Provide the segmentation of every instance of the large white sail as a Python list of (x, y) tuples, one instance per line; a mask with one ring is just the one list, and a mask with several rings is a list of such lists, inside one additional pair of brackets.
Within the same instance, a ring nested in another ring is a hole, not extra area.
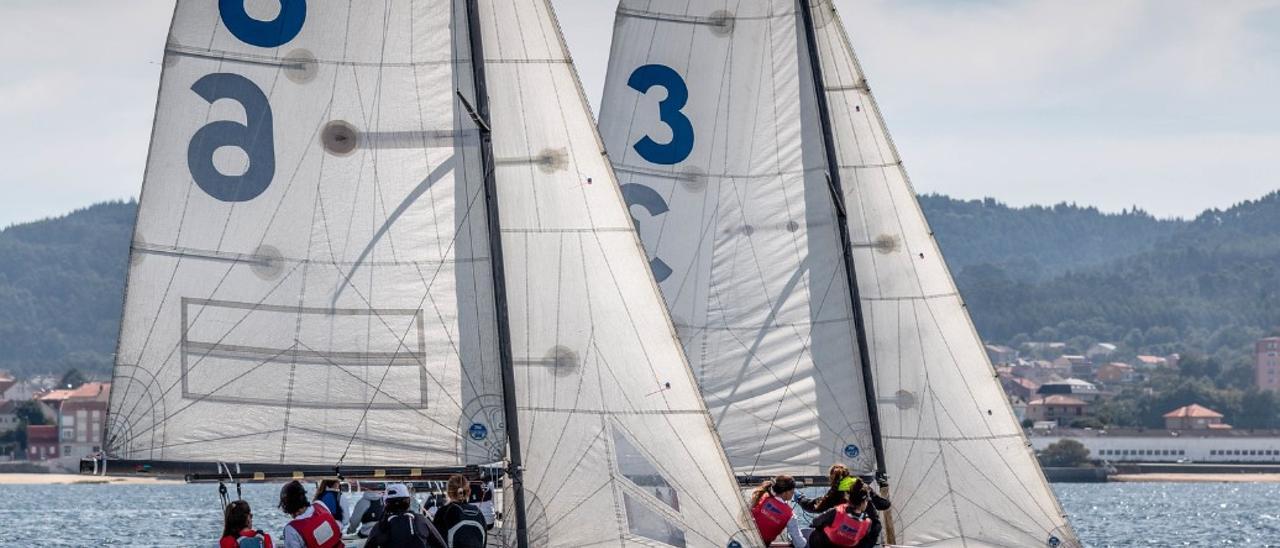
[(458, 105), (454, 90), (470, 81), (470, 67), (457, 57), (451, 0), (379, 2), (179, 0), (166, 49), (153, 136), (133, 244), (110, 416), (111, 453), (122, 458), (236, 463), (450, 465), (494, 462), (502, 457), (505, 445), (486, 226), (475, 131)]
[[(742, 219), (771, 219), (766, 228), (791, 221), (799, 201), (810, 220), (818, 210), (830, 224), (831, 195), (816, 192), (827, 170), (824, 141), (810, 132), (822, 129), (810, 62), (811, 46), (799, 0), (753, 3), (623, 0), (601, 117), (602, 131), (626, 183), (644, 185), (632, 207), (657, 274), (671, 273), (662, 286), (674, 315), (691, 314), (681, 334), (717, 418), (738, 472), (755, 458), (726, 431), (735, 409), (749, 416), (753, 397), (771, 398), (779, 412), (771, 427), (806, 434), (832, 421), (828, 411), (805, 423), (803, 414), (786, 414), (792, 393), (808, 387), (804, 376), (779, 380), (765, 358), (736, 371), (737, 392), (707, 371), (732, 367), (721, 346), (707, 345), (704, 321), (725, 308), (723, 294), (733, 295), (735, 309), (762, 311), (776, 307), (777, 295), (765, 288), (802, 277), (814, 257), (841, 257), (839, 243), (807, 223), (808, 247), (798, 252), (770, 247), (771, 234)], [(1024, 546), (1077, 543), (1057, 502), (1048, 487), (998, 384), (919, 206), (830, 0), (811, 0), (812, 24), (833, 136), (862, 310), (888, 473), (893, 484), (892, 539), (906, 545)], [(672, 67), (688, 87), (688, 99), (663, 110), (672, 92), (642, 98), (628, 83), (635, 71), (652, 63)], [(780, 361), (805, 359), (807, 351), (824, 378), (857, 378), (861, 365), (854, 350), (826, 369), (816, 352), (824, 335), (816, 331), (806, 346), (790, 345), (781, 356), (747, 346), (750, 352)], [(807, 178), (805, 201), (794, 198), (798, 184), (765, 186), (797, 167), (794, 162), (771, 172), (758, 167), (785, 154), (753, 147), (773, 141), (820, 175)], [(743, 276), (739, 253), (749, 253), (752, 273), (765, 279), (743, 292), (717, 287), (718, 276)], [(685, 142), (693, 135), (691, 151), (646, 161), (647, 136), (660, 146)], [(757, 312), (755, 328), (763, 332), (792, 324)], [(868, 401), (860, 385), (841, 394), (849, 402)], [(829, 449), (819, 457), (822, 464), (849, 459)], [(842, 329), (839, 345), (857, 344), (855, 337)], [(866, 415), (847, 415), (836, 419), (856, 424)], [(717, 187), (732, 184), (741, 188), (729, 193)], [(732, 63), (739, 54), (752, 60)]]
[[(431, 466), (492, 463), (505, 457), (523, 460), (530, 546), (640, 545), (751, 546), (759, 544), (633, 230), (549, 6), (544, 0), (402, 0), (371, 3), (339, 0), (180, 0), (168, 44), (152, 145), (134, 240), (111, 412), (112, 456), (167, 461), (310, 465)], [(513, 390), (524, 444), (518, 455), (508, 454), (504, 392)], [(515, 383), (503, 386), (501, 313), (508, 314)], [(485, 137), (491, 138), (498, 219), (489, 217)], [(483, 67), (473, 66), (472, 24), (482, 29)], [(504, 253), (496, 256), (488, 227), (496, 220)], [(505, 268), (505, 285), (494, 285), (496, 266)], [(483, 74), (490, 93), (476, 89)], [(506, 526), (520, 513), (509, 507)]]
[(920, 206), (833, 4), (828, 0), (812, 0), (816, 48), (820, 55), (837, 158), (845, 196), (874, 374), (889, 473), (894, 482), (894, 515), (898, 542), (910, 544), (962, 543), (968, 546), (1023, 546), (1078, 543), (1042, 473), (1001, 388)]
[(682, 340), (736, 473), (743, 475), (822, 475), (832, 462), (842, 461), (867, 474), (875, 467), (851, 313), (851, 305), (814, 103), (800, 98), (813, 95), (794, 0), (715, 2), (683, 0), (623, 0), (618, 8), (613, 49), (600, 120), (601, 130)]
[(600, 142), (549, 1), (480, 0), (480, 6), (507, 283), (531, 546), (649, 545), (654, 546), (751, 546), (760, 544), (676, 338)]

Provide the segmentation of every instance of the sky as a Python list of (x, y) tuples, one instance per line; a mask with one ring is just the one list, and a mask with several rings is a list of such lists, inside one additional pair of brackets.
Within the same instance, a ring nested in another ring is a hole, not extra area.
[[(1185, 216), (1259, 197), (1280, 186), (1280, 0), (835, 0), (917, 190), (968, 198), (993, 197), (1014, 205), (1074, 202), (1113, 212), (1136, 206), (1162, 217)], [(136, 197), (141, 184), (165, 38), (174, 0), (3, 0), (0, 5), (0, 159), (0, 226), (56, 215), (100, 201)], [(597, 105), (605, 77), (615, 4), (614, 0), (553, 0), (589, 97)]]

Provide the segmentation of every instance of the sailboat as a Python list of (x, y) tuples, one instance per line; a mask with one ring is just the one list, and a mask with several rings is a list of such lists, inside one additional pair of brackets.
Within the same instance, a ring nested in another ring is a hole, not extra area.
[(891, 544), (923, 546), (1079, 546), (1002, 391), (915, 196), (899, 156), (831, 0), (765, 0), (754, 2), (679, 0), (621, 0), (600, 118), (601, 131), (650, 261), (735, 473), (746, 483), (781, 473), (817, 480), (832, 463), (843, 462), (860, 475), (883, 475), (893, 487), (884, 540)]
[(756, 546), (760, 544), (636, 236), (548, 0), (178, 0), (165, 50), (157, 109), (131, 254), (109, 413), (107, 455), (94, 463), (109, 472), (181, 473), (194, 480), (265, 481), (333, 475), (381, 479), (437, 478), (496, 465), (503, 476), (503, 544), (514, 546)]

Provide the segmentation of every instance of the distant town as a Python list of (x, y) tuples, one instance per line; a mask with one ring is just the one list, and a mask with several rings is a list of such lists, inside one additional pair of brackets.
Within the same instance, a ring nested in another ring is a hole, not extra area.
[[(1161, 356), (1140, 354), (1125, 356), (1116, 343), (1095, 343), (1081, 351), (1061, 342), (1026, 342), (1017, 348), (993, 343), (985, 348), (1015, 412), (1029, 434), (1033, 447), (1040, 452), (1065, 439), (1079, 442), (1087, 452), (1087, 461), (1110, 463), (1140, 462), (1209, 463), (1280, 463), (1280, 429), (1275, 428), (1277, 394), (1280, 390), (1280, 336), (1256, 340), (1253, 350), (1253, 387), (1237, 393), (1225, 393), (1197, 375), (1202, 363), (1189, 364), (1177, 353)], [(1215, 403), (1226, 403), (1246, 426), (1233, 425), (1225, 411), (1214, 408)], [(1166, 401), (1165, 408), (1152, 407)]]
[[(1253, 385), (1249, 390), (1226, 393), (1196, 375), (1205, 364), (1191, 363), (1181, 355), (1127, 355), (1117, 344), (1101, 342), (1080, 350), (1062, 342), (1029, 341), (1015, 347), (988, 343), (986, 351), (1015, 412), (1037, 452), (1065, 439), (1078, 441), (1088, 452), (1086, 459), (1093, 462), (1269, 463), (1280, 464), (1280, 430), (1275, 424), (1280, 383), (1280, 336), (1258, 339), (1253, 346)], [(77, 471), (80, 459), (103, 451), (111, 383), (94, 381), (73, 369), (61, 375), (39, 375), (22, 379), (0, 372), (0, 471)]]

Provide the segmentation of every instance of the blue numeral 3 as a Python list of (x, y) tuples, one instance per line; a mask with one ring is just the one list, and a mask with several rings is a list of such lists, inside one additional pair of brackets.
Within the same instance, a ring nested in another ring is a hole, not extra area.
[(273, 21), (263, 21), (252, 18), (247, 12), (245, 6), (246, 0), (219, 0), (219, 11), (223, 23), (229, 31), (241, 41), (258, 47), (271, 48), (281, 46), (296, 37), (303, 27), (307, 11), (306, 0), (279, 0), (281, 5), (279, 15)]
[[(196, 184), (213, 198), (228, 202), (241, 202), (250, 200), (262, 194), (273, 181), (275, 165), (272, 110), (267, 98), (258, 86), (243, 76), (227, 73), (215, 73), (203, 77), (192, 86), (192, 90), (209, 103), (222, 99), (231, 99), (241, 104), (246, 114), (246, 124), (226, 120), (213, 122), (203, 127), (195, 133), (188, 147), (188, 166)], [(213, 154), (220, 147), (233, 147), (242, 149), (249, 158), (249, 168), (242, 175), (224, 175), (213, 164)]]
[(667, 92), (667, 97), (659, 103), (660, 120), (671, 128), (672, 138), (667, 144), (661, 144), (646, 136), (637, 142), (634, 147), (641, 157), (654, 164), (671, 165), (684, 161), (692, 152), (695, 138), (692, 123), (682, 111), (688, 100), (688, 88), (682, 77), (668, 66), (652, 64), (638, 67), (628, 79), (628, 86), (642, 93), (647, 93), (653, 86), (662, 86)]
[[(635, 205), (643, 207), (651, 216), (655, 216), (666, 213), (669, 209), (668, 205), (661, 195), (654, 190), (646, 186), (634, 183), (628, 183), (620, 186), (625, 201), (628, 207)], [(650, 261), (650, 267), (657, 281), (662, 282), (671, 276), (673, 270), (663, 261), (656, 257)], [(632, 222), (639, 231), (639, 221), (631, 214)]]

